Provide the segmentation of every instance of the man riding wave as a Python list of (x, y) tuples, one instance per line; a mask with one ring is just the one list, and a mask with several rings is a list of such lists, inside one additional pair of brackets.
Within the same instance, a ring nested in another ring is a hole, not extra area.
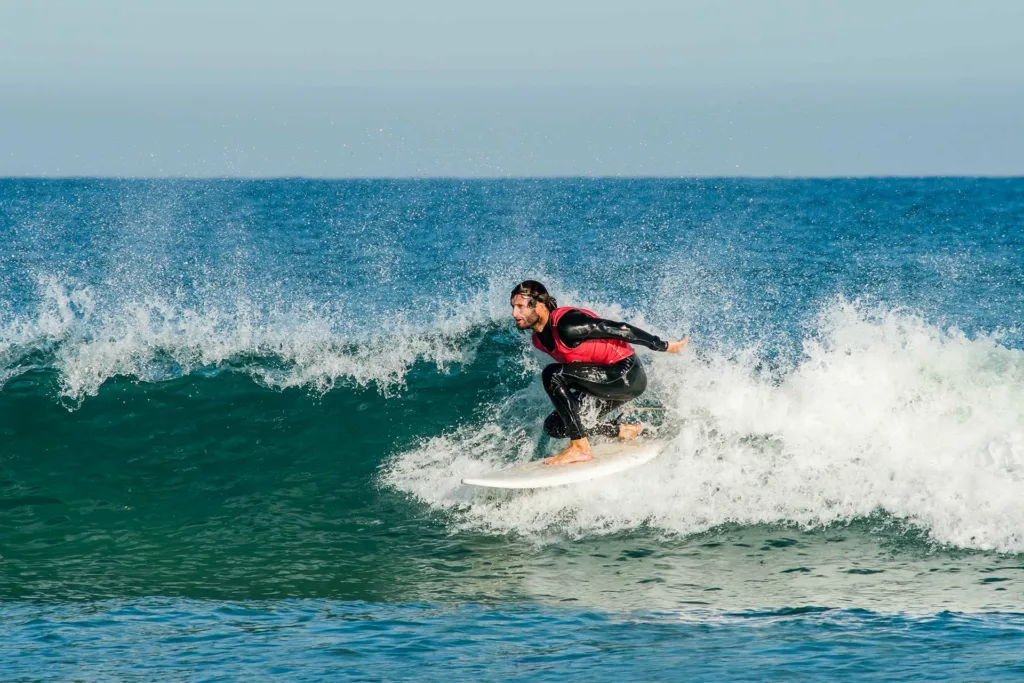
[(540, 282), (527, 280), (514, 287), (510, 299), (512, 315), (519, 330), (533, 330), (532, 341), (535, 347), (551, 356), (556, 362), (545, 367), (542, 376), (543, 385), (556, 410), (544, 422), (545, 432), (554, 438), (570, 438), (569, 446), (556, 455), (545, 460), (546, 464), (566, 464), (590, 460), (593, 456), (587, 434), (593, 433), (625, 439), (637, 437), (640, 425), (602, 422), (588, 430), (581, 416), (581, 401), (587, 400), (596, 404), (599, 420), (613, 410), (641, 395), (647, 386), (646, 375), (630, 344), (638, 344), (657, 351), (678, 353), (688, 344), (688, 338), (669, 343), (629, 324), (602, 319), (592, 312), (578, 307), (559, 307)]

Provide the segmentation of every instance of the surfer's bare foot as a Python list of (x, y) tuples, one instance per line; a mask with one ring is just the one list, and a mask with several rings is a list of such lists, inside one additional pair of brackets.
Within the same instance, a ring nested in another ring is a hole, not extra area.
[(627, 423), (619, 425), (619, 431), (618, 438), (624, 440), (630, 440), (636, 438), (641, 432), (643, 428), (640, 424)]
[(592, 450), (587, 439), (583, 439), (571, 441), (569, 446), (558, 454), (544, 460), (543, 463), (551, 465), (561, 465), (587, 461), (593, 458)]

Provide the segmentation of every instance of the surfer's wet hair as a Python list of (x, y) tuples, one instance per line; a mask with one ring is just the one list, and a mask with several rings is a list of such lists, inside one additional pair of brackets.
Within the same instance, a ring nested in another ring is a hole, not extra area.
[(510, 303), (517, 296), (524, 296), (529, 300), (531, 308), (535, 308), (537, 303), (543, 303), (550, 312), (557, 308), (557, 303), (554, 297), (550, 296), (545, 286), (539, 282), (532, 280), (528, 280), (520, 283), (513, 289), (510, 298)]

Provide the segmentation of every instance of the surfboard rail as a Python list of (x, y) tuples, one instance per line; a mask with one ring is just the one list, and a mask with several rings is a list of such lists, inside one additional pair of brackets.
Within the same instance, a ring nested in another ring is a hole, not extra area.
[(593, 460), (565, 465), (549, 465), (538, 459), (509, 468), (474, 477), (462, 478), (462, 484), (489, 488), (522, 489), (544, 488), (579, 483), (611, 475), (641, 466), (658, 456), (666, 446), (663, 442), (647, 440), (599, 443), (593, 446)]

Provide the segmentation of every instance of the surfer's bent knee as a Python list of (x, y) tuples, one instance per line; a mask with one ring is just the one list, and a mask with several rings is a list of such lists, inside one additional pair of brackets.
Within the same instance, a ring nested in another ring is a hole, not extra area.
[(546, 392), (550, 394), (552, 389), (556, 382), (562, 383), (555, 379), (562, 367), (562, 364), (558, 363), (554, 363), (546, 366), (542, 372), (542, 384)]

